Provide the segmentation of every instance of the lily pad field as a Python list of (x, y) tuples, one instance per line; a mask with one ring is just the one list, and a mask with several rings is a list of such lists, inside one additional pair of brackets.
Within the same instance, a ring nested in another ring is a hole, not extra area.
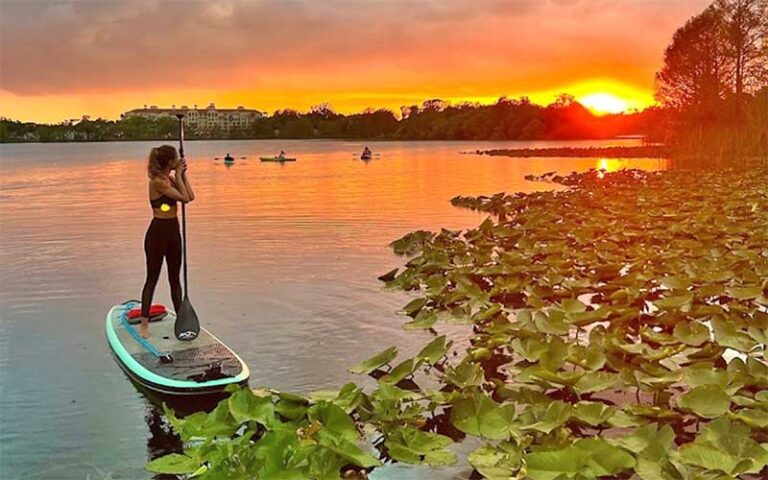
[[(751, 169), (588, 172), (563, 176), (552, 173), (528, 179), (552, 183), (554, 189), (535, 193), (453, 198), (454, 206), (483, 212), (486, 219), (475, 228), (462, 231), (414, 231), (390, 244), (404, 264), (380, 277), (385, 288), (409, 291), (413, 299), (402, 308), (405, 329), (433, 331), (434, 339), (412, 358), (400, 358), (397, 346), (382, 345), (382, 351), (350, 368), (351, 373), (376, 378), (375, 389), (350, 383), (337, 390), (300, 395), (267, 389), (237, 389), (211, 412), (179, 418), (169, 409), (165, 411), (186, 449), (152, 461), (147, 468), (152, 472), (182, 474), (202, 479), (313, 479), (366, 478), (378, 467), (392, 462), (436, 466), (465, 462), (474, 470), (468, 478), (556, 480), (594, 478), (703, 480), (768, 477), (768, 168)], [(444, 323), (471, 333), (469, 343), (437, 332)], [(457, 443), (474, 445), (466, 458), (459, 458)]]

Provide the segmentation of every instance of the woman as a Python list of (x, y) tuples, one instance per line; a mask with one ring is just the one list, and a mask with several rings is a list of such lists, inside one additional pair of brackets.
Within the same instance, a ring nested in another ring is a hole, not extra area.
[[(174, 146), (164, 145), (152, 149), (149, 155), (147, 168), (149, 179), (149, 198), (153, 211), (153, 218), (145, 235), (144, 246), (146, 257), (147, 275), (142, 294), (140, 334), (143, 338), (148, 338), (148, 318), (153, 295), (161, 271), (163, 259), (166, 260), (172, 300), (176, 311), (180, 308), (182, 294), (179, 277), (181, 264), (182, 248), (176, 205), (178, 201), (186, 203), (193, 201), (195, 197), (186, 173), (187, 167), (185, 160), (180, 158)], [(174, 170), (174, 176), (170, 175)]]

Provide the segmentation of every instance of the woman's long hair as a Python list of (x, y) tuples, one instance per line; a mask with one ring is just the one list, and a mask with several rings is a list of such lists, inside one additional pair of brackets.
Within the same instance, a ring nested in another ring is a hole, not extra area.
[(148, 157), (147, 169), (149, 178), (153, 178), (162, 174), (174, 160), (178, 159), (178, 154), (175, 147), (168, 145), (163, 145), (158, 147), (152, 148)]

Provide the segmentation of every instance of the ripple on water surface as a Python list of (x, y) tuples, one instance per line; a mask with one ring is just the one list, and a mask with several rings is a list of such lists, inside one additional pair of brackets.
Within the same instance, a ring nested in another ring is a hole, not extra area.
[[(443, 142), (368, 143), (382, 157), (363, 163), (350, 154), (362, 151), (362, 142), (272, 141), (188, 142), (189, 173), (198, 197), (188, 211), (190, 297), (201, 320), (245, 359), (252, 370), (252, 384), (301, 392), (334, 387), (351, 380), (368, 382), (348, 375), (345, 368), (392, 344), (407, 356), (429, 340), (429, 334), (403, 331), (395, 313), (407, 300), (405, 293), (384, 291), (375, 277), (403, 263), (386, 245), (413, 229), (466, 228), (480, 223), (484, 216), (450, 206), (453, 196), (553, 188), (524, 181), (525, 174), (629, 166), (653, 169), (664, 168), (664, 162), (653, 160), (529, 159), (460, 155), (459, 151), (527, 146), (532, 144)], [(142, 468), (154, 446), (145, 402), (112, 361), (104, 338), (103, 316), (113, 303), (138, 297), (144, 280), (143, 236), (151, 215), (147, 199), (145, 157), (154, 142), (0, 145), (0, 451), (0, 477), (11, 479), (151, 478)], [(291, 165), (263, 164), (254, 159), (283, 149), (300, 159)], [(248, 158), (228, 168), (213, 159), (227, 152)], [(155, 296), (157, 302), (170, 304), (164, 273)], [(389, 478), (420, 478), (418, 471), (410, 470)], [(532, 146), (553, 146), (543, 141)]]

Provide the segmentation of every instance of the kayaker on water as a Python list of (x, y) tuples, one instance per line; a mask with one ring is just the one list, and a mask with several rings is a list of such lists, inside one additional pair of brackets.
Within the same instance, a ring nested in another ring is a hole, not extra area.
[(228, 152), (224, 158), (224, 161), (230, 162), (235, 160), (234, 159)]
[(154, 291), (162, 268), (163, 258), (166, 261), (172, 301), (177, 312), (181, 304), (182, 294), (179, 278), (182, 254), (181, 238), (177, 216), (177, 200), (186, 203), (193, 201), (195, 196), (187, 177), (187, 165), (184, 159), (180, 159), (176, 149), (172, 146), (165, 145), (151, 149), (147, 166), (149, 181), (149, 198), (153, 211), (153, 218), (146, 232), (144, 243), (147, 273), (142, 293), (140, 335), (144, 338), (149, 337), (148, 328), (149, 311)]
[(362, 157), (370, 157), (372, 156), (372, 152), (366, 145), (362, 153)]
[(285, 153), (283, 150), (281, 150), (277, 158), (280, 158), (278, 159), (282, 160), (284, 159), (286, 154)]

